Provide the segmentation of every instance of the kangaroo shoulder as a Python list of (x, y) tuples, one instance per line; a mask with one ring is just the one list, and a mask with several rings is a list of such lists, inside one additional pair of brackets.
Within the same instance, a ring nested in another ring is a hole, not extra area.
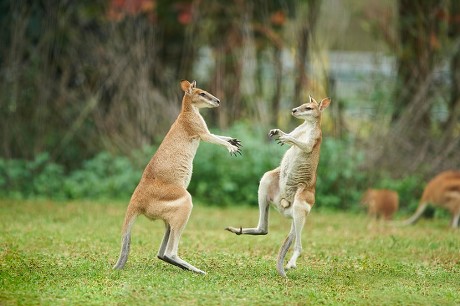
[(207, 131), (207, 126), (204, 120), (204, 118), (198, 113), (188, 112), (180, 115), (178, 119), (178, 124), (185, 130), (188, 135), (193, 136), (198, 135), (206, 131)]

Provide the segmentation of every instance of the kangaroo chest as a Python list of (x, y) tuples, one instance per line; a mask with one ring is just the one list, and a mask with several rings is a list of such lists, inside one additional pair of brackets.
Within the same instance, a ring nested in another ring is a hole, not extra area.
[(280, 189), (282, 197), (289, 201), (291, 201), (299, 184), (309, 185), (313, 181), (316, 170), (316, 166), (313, 154), (304, 152), (297, 148), (293, 147), (287, 151), (280, 166)]
[[(284, 199), (290, 203), (292, 203), (297, 188), (301, 185), (309, 186), (314, 185), (319, 156), (318, 152), (319, 146), (315, 145), (311, 152), (304, 151), (294, 144), (285, 154), (280, 165), (280, 199)], [(297, 140), (314, 145), (315, 138), (312, 130), (306, 129)]]

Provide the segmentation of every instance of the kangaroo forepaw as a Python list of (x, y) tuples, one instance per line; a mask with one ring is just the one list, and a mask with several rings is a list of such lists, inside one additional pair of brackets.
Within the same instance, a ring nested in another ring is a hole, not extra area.
[(268, 135), (270, 138), (274, 136), (279, 134), (279, 129), (273, 129), (269, 131)]
[(236, 139), (232, 139), (228, 140), (228, 143), (232, 145), (231, 149), (229, 149), (230, 155), (233, 156), (237, 156), (239, 153), (240, 157), (242, 154), (241, 149), (242, 145), (240, 140)]
[(242, 147), (242, 145), (241, 141), (235, 138), (228, 140), (229, 143), (233, 145), (238, 147)]
[(238, 156), (238, 153), (241, 157), (242, 155), (242, 153), (240, 149), (238, 147), (238, 150), (233, 152), (230, 152), (230, 155), (233, 156)]

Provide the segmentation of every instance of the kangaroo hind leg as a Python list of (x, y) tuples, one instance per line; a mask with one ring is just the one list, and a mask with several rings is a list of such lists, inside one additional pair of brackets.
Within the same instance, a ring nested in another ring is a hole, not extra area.
[(299, 188), (296, 193), (293, 204), (293, 224), (295, 236), (295, 240), (294, 249), (292, 256), (286, 265), (286, 269), (296, 268), (296, 262), (302, 251), (301, 234), (307, 217), (309, 213), (314, 202), (314, 193), (310, 191)]
[(157, 257), (162, 260), (164, 260), (164, 257), (166, 249), (167, 243), (168, 243), (171, 231), (171, 229), (170, 225), (166, 222), (165, 223), (165, 231), (160, 248), (158, 252)]
[(459, 227), (460, 214), (460, 210), (458, 211), (454, 213), (453, 212), (451, 223), (451, 227), (454, 228), (454, 229)]
[(178, 247), (182, 233), (187, 223), (193, 207), (192, 200), (190, 194), (187, 192), (185, 196), (176, 201), (169, 216), (165, 221), (167, 223), (165, 235), (159, 252), (160, 259), (184, 269), (192, 271), (201, 274), (206, 274), (205, 272), (195, 267), (179, 257), (178, 252)]
[(279, 168), (266, 172), (263, 176), (260, 182), (258, 192), (259, 215), (259, 219), (257, 227), (253, 228), (242, 228), (228, 227), (225, 229), (238, 235), (244, 234), (255, 235), (266, 235), (268, 232), (268, 226), (269, 204), (278, 196), (279, 190)]

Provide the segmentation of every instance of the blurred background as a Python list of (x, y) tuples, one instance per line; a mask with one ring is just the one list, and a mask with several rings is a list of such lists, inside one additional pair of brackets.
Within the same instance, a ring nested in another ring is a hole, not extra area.
[(440, 171), (460, 168), (460, 1), (452, 0), (224, 0), (100, 0), (96, 1), (46, 0), (0, 0), (0, 196), (9, 198), (94, 199), (128, 200), (144, 168), (179, 112), (182, 95), (179, 85), (180, 79), (197, 80), (197, 86), (219, 97), (223, 103), (219, 108), (202, 112), (213, 132), (240, 138), (244, 144), (243, 157), (230, 157), (224, 148), (201, 143), (194, 165), (194, 174), (189, 191), (202, 203), (212, 205), (257, 204), (258, 181), (264, 172), (277, 166), (286, 148), (268, 140), (268, 130), (276, 127), (288, 132), (301, 122), (290, 116), (290, 109), (307, 101), (309, 94), (319, 100), (327, 96), (333, 99), (323, 118), (323, 140), (317, 190), (317, 206), (335, 209), (357, 209), (361, 193), (368, 187), (390, 188), (399, 192), (402, 209), (413, 209), (428, 179)]

